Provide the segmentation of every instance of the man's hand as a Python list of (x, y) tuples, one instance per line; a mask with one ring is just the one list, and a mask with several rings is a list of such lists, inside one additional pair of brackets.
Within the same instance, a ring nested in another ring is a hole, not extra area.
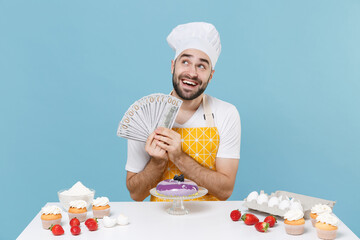
[(168, 156), (166, 150), (158, 146), (158, 140), (155, 139), (156, 133), (154, 132), (151, 134), (150, 134), (147, 140), (145, 147), (146, 152), (155, 160), (158, 161), (168, 161)]
[(154, 137), (157, 141), (157, 146), (166, 151), (168, 155), (168, 158), (172, 160), (175, 163), (184, 153), (182, 150), (182, 148), (181, 135), (173, 130), (161, 127), (160, 127), (155, 130), (156, 135)]

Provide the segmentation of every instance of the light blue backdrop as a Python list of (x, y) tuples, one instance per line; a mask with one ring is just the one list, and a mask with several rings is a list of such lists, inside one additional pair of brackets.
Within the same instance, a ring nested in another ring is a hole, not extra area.
[(360, 1), (311, 0), (291, 1), (286, 0), (240, 1), (102, 1), (0, 0), (0, 180), (1, 188), (0, 203), (2, 207), (0, 239), (12, 239), (18, 236), (46, 202), (57, 201), (57, 190), (71, 187), (78, 180), (97, 191), (97, 196), (108, 196), (111, 201), (131, 201), (125, 186), (126, 141), (115, 136), (118, 122), (130, 104), (145, 95), (156, 92), (168, 93), (171, 89), (170, 61), (174, 54), (165, 41), (172, 28), (179, 24), (194, 21), (207, 21), (213, 23), (221, 34), (223, 50), (216, 67), (216, 73), (206, 93), (234, 104), (240, 112), (242, 125), (241, 157), (236, 184), (231, 200), (242, 200), (250, 191), (263, 189), (267, 193), (284, 190), (337, 201), (334, 211), (359, 237), (358, 216), (360, 212), (359, 176), (360, 94)]

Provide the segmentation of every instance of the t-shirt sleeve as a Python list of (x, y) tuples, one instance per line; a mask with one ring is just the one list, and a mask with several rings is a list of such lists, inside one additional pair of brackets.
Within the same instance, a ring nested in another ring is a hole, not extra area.
[(142, 171), (143, 170), (150, 159), (150, 157), (146, 151), (145, 150), (145, 142), (143, 142), (132, 140), (128, 140), (128, 141), (127, 162), (125, 168), (126, 170), (131, 172), (138, 173)]
[(240, 117), (238, 112), (235, 106), (229, 105), (225, 110), (223, 115), (218, 117), (222, 118), (218, 122), (218, 128), (220, 136), (220, 142), (217, 157), (224, 158), (229, 158), (240, 159), (240, 152), (241, 132), (241, 128)]

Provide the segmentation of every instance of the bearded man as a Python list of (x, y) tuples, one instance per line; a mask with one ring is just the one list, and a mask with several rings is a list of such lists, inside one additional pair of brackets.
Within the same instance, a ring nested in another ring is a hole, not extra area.
[[(194, 22), (177, 26), (172, 31), (167, 38), (168, 43), (175, 51), (175, 56), (171, 63), (173, 90), (171, 94), (183, 101), (172, 129), (158, 128), (149, 136), (146, 143), (128, 140), (128, 155), (126, 167), (127, 173), (126, 183), (132, 199), (142, 201), (149, 195), (149, 191), (162, 180), (172, 178), (176, 175), (182, 174), (187, 178), (208, 189), (208, 194), (195, 200), (226, 200), (231, 196), (234, 187), (240, 156), (240, 142), (241, 130), (239, 113), (234, 105), (204, 94), (207, 86), (213, 78), (215, 65), (221, 52), (220, 34), (212, 24), (201, 22)], [(150, 201), (159, 201), (156, 197), (152, 196)]]

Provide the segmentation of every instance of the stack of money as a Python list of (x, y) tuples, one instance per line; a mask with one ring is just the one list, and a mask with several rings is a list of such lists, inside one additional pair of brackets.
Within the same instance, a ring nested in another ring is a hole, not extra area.
[(117, 133), (118, 136), (133, 140), (145, 142), (150, 134), (158, 127), (172, 128), (178, 112), (183, 101), (170, 95), (160, 94), (162, 93), (157, 93), (146, 96), (135, 102), (131, 105), (124, 115), (121, 121), (120, 121)]

